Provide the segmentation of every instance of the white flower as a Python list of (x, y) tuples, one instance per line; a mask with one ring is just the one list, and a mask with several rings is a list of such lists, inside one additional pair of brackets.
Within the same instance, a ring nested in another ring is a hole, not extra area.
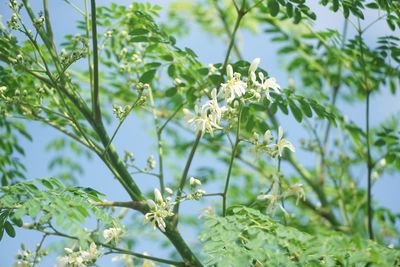
[(201, 181), (193, 177), (190, 177), (190, 185), (193, 186), (202, 185)]
[(270, 193), (266, 194), (260, 194), (257, 198), (257, 200), (262, 201), (268, 200), (269, 202), (267, 209), (267, 213), (272, 214), (274, 214), (276, 210), (278, 207), (283, 211), (285, 215), (288, 215), (287, 211), (284, 208), (280, 200), (282, 198), (279, 194), (279, 182), (275, 180), (272, 185), (272, 187)]
[(278, 139), (277, 143), (272, 145), (273, 150), (271, 154), (274, 157), (278, 157), (276, 156), (282, 157), (283, 154), (283, 150), (286, 148), (292, 151), (293, 152), (295, 152), (295, 149), (292, 143), (287, 140), (288, 139), (283, 138), (283, 130), (281, 126), (279, 126), (278, 131)]
[(276, 94), (281, 94), (280, 89), (280, 85), (279, 85), (274, 77), (272, 77), (265, 79), (264, 74), (261, 72), (258, 73), (258, 77), (260, 81), (260, 82), (257, 81), (257, 77), (253, 71), (251, 74), (250, 72), (250, 79), (253, 84), (254, 85), (261, 90), (261, 92), (265, 93), (266, 96), (269, 101), (273, 102), (273, 101), (270, 95), (270, 89), (273, 89)]
[(175, 194), (174, 193), (172, 189), (168, 187), (165, 187), (165, 192), (166, 192), (171, 195)]
[(255, 73), (256, 69), (257, 71), (258, 66), (260, 63), (260, 58), (255, 58), (252, 62), (249, 68), (249, 73), (252, 74), (250, 73)]
[(267, 130), (264, 134), (264, 141), (267, 145), (268, 144), (273, 140), (273, 136), (270, 130)]
[(144, 223), (152, 222), (153, 228), (159, 227), (161, 231), (165, 232), (166, 227), (165, 218), (175, 215), (172, 211), (174, 203), (171, 202), (169, 197), (164, 201), (160, 192), (158, 189), (155, 189), (154, 192), (156, 202), (150, 199), (147, 200), (148, 207), (149, 205), (150, 212), (146, 213), (144, 217)]
[(297, 183), (289, 187), (289, 189), (284, 193), (284, 197), (288, 197), (293, 195), (296, 196), (296, 205), (297, 205), (300, 199), (305, 200), (306, 198), (305, 192), (303, 186), (303, 184), (299, 183)]
[(103, 232), (103, 236), (105, 240), (106, 243), (108, 243), (113, 240), (117, 243), (118, 243), (120, 235), (121, 235), (122, 231), (122, 229), (117, 227), (113, 228), (109, 228), (104, 230)]
[(217, 69), (213, 64), (209, 64), (208, 67), (209, 70), (208, 75), (212, 75), (217, 73), (218, 70)]
[(184, 114), (186, 122), (190, 125), (195, 128), (196, 131), (200, 131), (203, 133), (207, 132), (213, 135), (214, 130), (223, 128), (220, 126), (223, 114), (228, 110), (225, 106), (220, 107), (218, 101), (218, 95), (217, 90), (215, 87), (211, 92), (211, 98), (205, 104), (201, 106), (198, 104), (195, 105), (195, 112), (193, 113), (187, 109), (183, 109)]
[(227, 68), (227, 75), (228, 79), (226, 83), (221, 84), (221, 89), (224, 93), (225, 95), (225, 99), (227, 103), (231, 103), (236, 97), (240, 97), (244, 95), (246, 93), (247, 85), (246, 83), (242, 81), (239, 73), (233, 73), (232, 65), (228, 65)]
[(187, 109), (183, 109), (183, 110), (185, 117), (186, 122), (193, 127), (196, 131), (200, 131), (203, 133), (207, 132), (211, 134), (213, 137), (214, 130), (217, 129), (222, 129), (222, 127), (221, 126), (217, 124), (218, 120), (218, 115), (208, 114), (207, 110), (209, 110), (210, 109), (207, 104), (202, 107), (200, 107), (197, 103), (195, 106), (195, 112), (193, 113)]

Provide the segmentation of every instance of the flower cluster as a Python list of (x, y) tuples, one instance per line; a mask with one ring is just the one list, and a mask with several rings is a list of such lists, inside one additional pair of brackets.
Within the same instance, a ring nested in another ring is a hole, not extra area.
[(260, 194), (257, 198), (259, 201), (263, 201), (268, 200), (269, 202), (267, 209), (267, 213), (272, 214), (274, 214), (277, 208), (281, 209), (282, 213), (283, 211), (285, 215), (288, 215), (288, 213), (285, 209), (282, 204), (283, 195), (280, 194), (280, 190), (279, 181), (276, 179), (274, 179), (271, 188), (269, 192), (264, 194), (265, 193)]
[(277, 157), (282, 158), (283, 154), (285, 148), (291, 150), (289, 151), (295, 152), (295, 148), (291, 142), (284, 138), (283, 128), (280, 125), (278, 128), (278, 138), (276, 142), (277, 143), (273, 143), (274, 138), (272, 134), (271, 130), (267, 130), (264, 134), (262, 142), (259, 142), (260, 136), (256, 133), (254, 133), (252, 139), (249, 141), (255, 145), (257, 151), (261, 150), (265, 151), (275, 158)]
[(262, 193), (256, 198), (262, 202), (268, 200), (269, 202), (267, 209), (267, 213), (274, 214), (278, 207), (286, 216), (289, 215), (285, 209), (283, 205), (283, 200), (289, 197), (294, 196), (296, 197), (296, 206), (300, 199), (304, 201), (306, 197), (304, 189), (302, 183), (297, 183), (290, 186), (283, 192), (281, 192), (281, 186), (280, 188), (279, 178), (275, 176), (272, 183), (270, 190), (266, 193)]
[(150, 155), (147, 159), (147, 164), (145, 168), (146, 173), (147, 172), (153, 170), (156, 166), (156, 162), (153, 155)]
[(103, 232), (103, 236), (105, 240), (106, 243), (113, 241), (117, 244), (119, 241), (120, 237), (122, 233), (122, 229), (118, 227), (113, 227), (111, 228), (105, 229)]
[(185, 199), (188, 200), (200, 200), (206, 192), (206, 191), (201, 188), (202, 184), (201, 181), (193, 177), (190, 177), (189, 181), (192, 191), (191, 193), (186, 195)]
[(195, 107), (195, 112), (193, 113), (187, 109), (183, 109), (187, 123), (195, 128), (196, 131), (200, 131), (203, 133), (208, 132), (213, 136), (215, 129), (222, 129), (222, 127), (220, 126), (223, 113), (228, 109), (224, 106), (220, 107), (218, 101), (217, 89), (215, 87), (211, 93), (211, 99), (207, 101), (204, 105), (196, 104)]
[(72, 51), (67, 51), (66, 49), (62, 49), (60, 53), (60, 61), (63, 67), (66, 68), (68, 67), (75, 62), (82, 58), (86, 57), (88, 53), (89, 44), (87, 38), (79, 34), (74, 36), (72, 40)]
[(120, 121), (121, 121), (128, 115), (130, 110), (131, 110), (131, 106), (129, 105), (124, 106), (126, 107), (122, 107), (116, 104), (114, 104), (113, 107), (113, 112)]
[[(144, 217), (144, 223), (146, 223), (151, 222), (153, 226), (154, 230), (157, 226), (161, 231), (165, 232), (166, 228), (166, 226), (165, 219), (175, 214), (172, 211), (174, 203), (172, 202), (170, 197), (168, 197), (164, 200), (162, 196), (160, 191), (156, 188), (155, 190), (154, 188), (154, 201), (150, 199), (146, 201), (149, 207), (150, 211), (150, 212), (146, 213)], [(173, 190), (168, 190), (171, 191)]]
[[(280, 86), (273, 77), (265, 78), (263, 73), (261, 71), (256, 75), (257, 68), (260, 62), (259, 58), (253, 59), (253, 61), (248, 70), (248, 76), (246, 80), (242, 79), (241, 73), (234, 72), (232, 65), (228, 65), (226, 69), (227, 81), (221, 84), (219, 88), (214, 88), (204, 104), (197, 103), (194, 108), (194, 112), (184, 109), (185, 121), (197, 131), (201, 131), (203, 133), (209, 133), (213, 135), (215, 131), (223, 129), (222, 123), (221, 122), (225, 114), (239, 114), (236, 112), (237, 106), (236, 99), (243, 103), (249, 103), (260, 100), (263, 94), (270, 101), (272, 102), (270, 91), (271, 88), (276, 94), (280, 94)], [(213, 74), (216, 73), (216, 69), (212, 64), (209, 68), (209, 74)], [(218, 103), (220, 98), (223, 103), (223, 104)]]
[(96, 244), (92, 242), (89, 247), (88, 250), (82, 250), (74, 251), (73, 249), (69, 248), (65, 248), (64, 251), (65, 251), (67, 255), (62, 257), (59, 257), (57, 261), (57, 265), (55, 266), (64, 267), (81, 267), (92, 266), (97, 260), (101, 255), (100, 251), (97, 248)]
[(24, 244), (22, 244), (21, 247), (21, 251), (18, 252), (16, 256), (17, 260), (13, 266), (16, 267), (29, 267), (38, 264), (41, 260), (42, 258), (48, 254), (48, 251), (40, 249), (40, 245), (38, 244), (36, 248), (36, 252), (32, 252), (32, 251), (26, 248)]

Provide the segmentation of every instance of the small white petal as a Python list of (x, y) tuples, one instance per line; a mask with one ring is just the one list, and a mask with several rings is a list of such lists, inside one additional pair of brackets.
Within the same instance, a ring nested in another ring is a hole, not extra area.
[(232, 79), (233, 77), (233, 69), (231, 65), (229, 64), (227, 67), (226, 72), (227, 70), (227, 76), (228, 80)]
[(258, 66), (260, 63), (260, 58), (255, 58), (252, 62), (249, 68), (249, 73), (251, 73), (255, 72), (258, 67)]

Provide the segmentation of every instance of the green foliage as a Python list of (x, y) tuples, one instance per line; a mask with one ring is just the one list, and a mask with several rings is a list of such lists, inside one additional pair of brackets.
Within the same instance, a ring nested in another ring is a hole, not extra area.
[(53, 223), (61, 229), (78, 236), (83, 240), (89, 240), (93, 237), (85, 230), (85, 224), (89, 218), (94, 218), (104, 225), (112, 225), (117, 223), (110, 215), (100, 208), (95, 205), (95, 202), (101, 201), (102, 194), (91, 188), (71, 187), (67, 187), (54, 178), (47, 179), (38, 179), (30, 181), (21, 182), (8, 186), (4, 186), (0, 188), (0, 234), (4, 231), (11, 237), (15, 236), (14, 226), (22, 227), (24, 220), (33, 222), (25, 225), (24, 227), (41, 230), (51, 227)]
[(0, 145), (1, 149), (0, 156), (0, 162), (1, 184), (2, 186), (6, 186), (12, 184), (25, 177), (24, 172), (27, 170), (20, 160), (25, 154), (25, 150), (19, 143), (20, 140), (17, 135), (21, 136), (28, 140), (32, 139), (30, 135), (25, 128), (23, 124), (13, 121), (11, 121), (3, 117), (0, 117)]
[(400, 261), (400, 251), (384, 247), (372, 241), (366, 240), (356, 236), (350, 236), (335, 232), (327, 232), (314, 236), (300, 231), (295, 228), (279, 223), (257, 210), (245, 207), (233, 206), (230, 215), (224, 218), (215, 216), (207, 217), (201, 238), (204, 243), (204, 251), (208, 256), (207, 265), (230, 266), (350, 266), (362, 264), (370, 264), (378, 266), (397, 266)]

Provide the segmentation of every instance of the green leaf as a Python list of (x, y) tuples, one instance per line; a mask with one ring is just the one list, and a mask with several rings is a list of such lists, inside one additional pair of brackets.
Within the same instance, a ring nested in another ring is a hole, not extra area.
[(274, 115), (277, 111), (278, 106), (276, 102), (274, 102), (270, 105), (269, 110), (270, 115)]
[(306, 101), (302, 99), (298, 99), (298, 100), (300, 104), (300, 106), (304, 114), (305, 115), (310, 118), (312, 117), (312, 110), (310, 106)]
[(287, 106), (287, 103), (280, 102), (279, 104), (278, 102), (279, 107), (284, 114), (286, 115), (290, 114), (289, 113)]
[(267, 3), (270, 15), (274, 17), (278, 15), (280, 8), (280, 6), (277, 0), (268, 0), (268, 3)]
[(302, 113), (301, 111), (291, 99), (289, 99), (289, 106), (292, 113), (296, 120), (296, 121), (301, 122), (303, 117)]
[(175, 95), (176, 95), (177, 92), (177, 88), (175, 87), (171, 87), (167, 89), (165, 94), (167, 97), (171, 97)]
[(289, 18), (293, 17), (293, 5), (289, 2), (287, 2), (286, 7), (286, 12)]
[(169, 65), (169, 66), (167, 70), (167, 74), (168, 72), (169, 77), (174, 78), (175, 78), (176, 70), (176, 68), (174, 64), (173, 64)]
[(157, 69), (152, 69), (148, 71), (147, 71), (144, 73), (142, 75), (139, 80), (144, 83), (151, 83), (155, 76)]
[(19, 218), (17, 218), (13, 216), (10, 217), (10, 218), (13, 223), (19, 227), (22, 227), (23, 225), (23, 221)]
[(301, 21), (302, 17), (300, 10), (296, 7), (294, 11), (294, 23), (297, 24)]
[(16, 235), (15, 230), (11, 223), (8, 221), (7, 220), (4, 224), (4, 228), (6, 232), (10, 237), (14, 238)]
[(43, 185), (49, 189), (53, 189), (53, 187), (51, 183), (47, 180), (45, 179), (43, 179), (39, 181), (43, 184)]

